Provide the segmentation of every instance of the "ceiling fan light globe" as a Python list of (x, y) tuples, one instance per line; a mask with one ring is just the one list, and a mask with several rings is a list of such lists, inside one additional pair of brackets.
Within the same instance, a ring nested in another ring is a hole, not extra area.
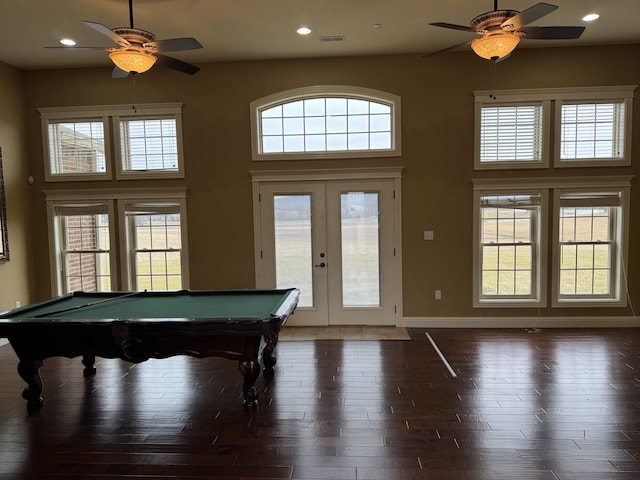
[(516, 48), (521, 38), (515, 34), (504, 32), (487, 35), (476, 39), (471, 42), (471, 47), (476, 54), (482, 58), (491, 60), (492, 59), (499, 59), (511, 53)]
[(149, 70), (156, 62), (158, 58), (153, 55), (142, 52), (132, 51), (117, 51), (110, 53), (109, 57), (116, 66), (122, 70), (129, 73), (143, 73)]

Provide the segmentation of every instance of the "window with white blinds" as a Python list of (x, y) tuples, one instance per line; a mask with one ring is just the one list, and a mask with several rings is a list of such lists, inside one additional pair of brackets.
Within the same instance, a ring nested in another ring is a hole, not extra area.
[(118, 173), (119, 178), (130, 176), (158, 177), (181, 176), (182, 170), (179, 137), (179, 126), (175, 113), (170, 115), (152, 118), (120, 117), (115, 118), (118, 128), (117, 142), (120, 148), (120, 157)]
[(85, 119), (87, 120), (52, 121), (48, 123), (47, 128), (46, 158), (49, 162), (47, 171), (51, 177), (60, 176), (77, 176), (107, 178), (107, 157), (108, 149), (105, 141), (107, 128), (103, 119)]
[(182, 146), (181, 103), (163, 104), (140, 104), (133, 108), (129, 105), (115, 105), (80, 107), (40, 108), (43, 137), (46, 181), (78, 181), (111, 179), (115, 170), (117, 179), (136, 178), (184, 178)]
[(395, 156), (400, 155), (400, 98), (388, 93), (362, 88), (342, 86), (315, 86), (282, 92), (251, 102), (253, 160), (259, 160)]
[(515, 90), (474, 92), (475, 104), (475, 117), (474, 134), (475, 142), (474, 165), (475, 170), (488, 169), (546, 168), (552, 164), (556, 167), (577, 167), (611, 165), (622, 166), (630, 165), (631, 116), (633, 95), (637, 85), (625, 86), (587, 87)]
[(480, 119), (479, 158), (480, 164), (513, 163), (539, 164), (543, 162), (543, 106), (541, 102), (537, 104), (481, 106)]
[(612, 101), (581, 103), (562, 103), (561, 107), (560, 146), (560, 154), (559, 158), (561, 162), (579, 160), (623, 160), (625, 156), (625, 101)]

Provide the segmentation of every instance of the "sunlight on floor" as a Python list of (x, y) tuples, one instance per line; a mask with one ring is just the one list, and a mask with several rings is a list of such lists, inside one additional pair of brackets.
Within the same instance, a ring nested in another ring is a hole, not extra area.
[(317, 327), (293, 327), (285, 326), (279, 336), (279, 341), (310, 340), (411, 340), (405, 328), (389, 327), (357, 326), (339, 326)]

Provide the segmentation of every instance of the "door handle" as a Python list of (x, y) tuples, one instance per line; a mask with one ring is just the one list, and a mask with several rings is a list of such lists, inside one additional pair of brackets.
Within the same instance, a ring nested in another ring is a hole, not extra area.
[(317, 268), (324, 268), (326, 266), (325, 262), (321, 262), (321, 263), (317, 265), (313, 265)]

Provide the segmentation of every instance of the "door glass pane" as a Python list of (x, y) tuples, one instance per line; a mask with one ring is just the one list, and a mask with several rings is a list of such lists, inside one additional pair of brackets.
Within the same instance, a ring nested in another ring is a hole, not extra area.
[(380, 307), (380, 252), (379, 197), (379, 193), (349, 192), (341, 194), (341, 234), (342, 256), (342, 302), (344, 307)]
[(274, 195), (275, 260), (276, 266), (276, 288), (298, 288), (301, 293), (298, 306), (303, 307), (313, 307), (312, 253), (311, 204), (311, 196), (307, 194), (301, 195)]

